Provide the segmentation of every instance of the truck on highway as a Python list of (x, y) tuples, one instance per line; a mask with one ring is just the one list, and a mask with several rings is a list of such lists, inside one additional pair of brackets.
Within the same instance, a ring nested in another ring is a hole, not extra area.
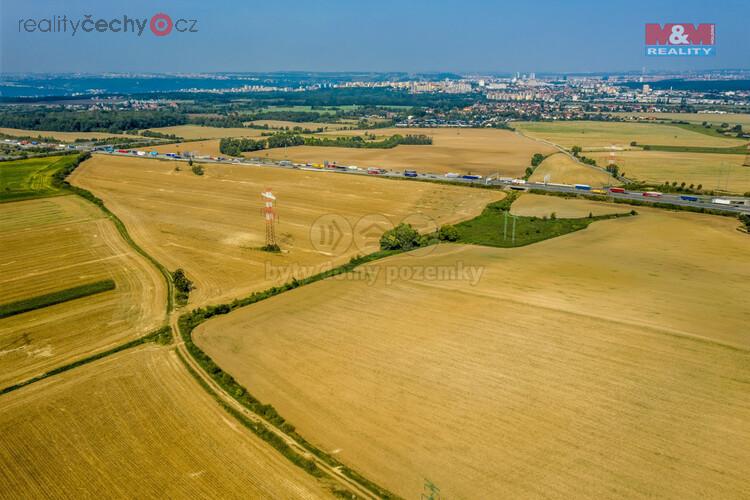
[(626, 192), (624, 188), (616, 187), (610, 187), (609, 190), (612, 193), (624, 194)]
[(367, 173), (371, 175), (379, 175), (383, 173), (381, 170), (381, 169), (374, 167), (370, 167), (368, 168), (367, 169)]
[(446, 178), (456, 178), (460, 177), (460, 174), (456, 173), (447, 173), (443, 176)]
[(606, 191), (602, 189), (592, 189), (591, 192), (595, 194), (607, 194), (607, 191)]
[(661, 192), (651, 191), (647, 191), (642, 193), (642, 196), (647, 197), (661, 197), (662, 195), (662, 193)]
[(575, 189), (580, 190), (590, 191), (591, 190), (591, 186), (584, 184), (575, 184), (574, 187)]
[(468, 175), (463, 175), (462, 178), (468, 180), (481, 180), (483, 176), (479, 175), (467, 174)]
[(685, 195), (681, 195), (680, 198), (681, 200), (693, 202), (698, 202), (699, 200), (699, 198), (695, 196)]
[(406, 177), (417, 177), (418, 175), (416, 171), (414, 170), (405, 170), (403, 175)]
[(715, 198), (710, 201), (714, 204), (727, 205), (731, 205), (731, 200), (727, 199)]

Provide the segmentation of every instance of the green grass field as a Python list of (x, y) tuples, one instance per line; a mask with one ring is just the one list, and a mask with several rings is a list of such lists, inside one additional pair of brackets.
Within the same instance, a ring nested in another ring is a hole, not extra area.
[(56, 195), (61, 191), (52, 184), (52, 177), (58, 170), (67, 166), (76, 160), (77, 155), (66, 155), (64, 156), (57, 156), (0, 162), (0, 202), (11, 201)]
[(708, 148), (727, 148), (746, 145), (746, 140), (727, 137), (690, 126), (654, 123), (605, 122), (589, 121), (564, 121), (560, 122), (516, 122), (513, 126), (526, 135), (534, 138), (547, 140), (570, 149), (574, 145), (580, 146), (586, 151), (608, 148), (613, 145), (620, 149), (629, 149), (632, 142), (642, 145), (653, 145), (677, 147)]
[[(627, 213), (619, 213), (581, 218), (556, 218), (520, 216), (511, 216), (510, 207), (519, 195), (512, 193), (507, 197), (500, 201), (489, 204), (481, 214), (475, 218), (456, 225), (459, 234), (458, 243), (463, 243), (499, 247), (517, 247), (527, 245), (583, 229), (595, 221), (631, 215)], [(515, 224), (515, 239), (512, 238)]]

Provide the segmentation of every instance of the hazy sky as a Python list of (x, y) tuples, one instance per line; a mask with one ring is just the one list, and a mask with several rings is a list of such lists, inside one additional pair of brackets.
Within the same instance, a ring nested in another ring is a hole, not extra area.
[[(525, 72), (534, 71), (575, 72), (649, 69), (750, 68), (750, 38), (748, 34), (750, 0), (621, 1), (617, 0), (520, 1), (360, 0), (212, 1), (75, 1), (0, 0), (0, 72), (74, 72), (135, 71), (164, 72), (309, 70), (314, 71), (394, 71)], [(75, 22), (90, 14), (95, 19), (149, 18), (160, 11), (174, 19), (197, 20), (198, 33), (173, 33), (157, 38), (147, 25), (141, 37), (131, 33), (94, 32), (62, 33), (19, 32), (19, 20), (37, 20), (65, 15)], [(717, 24), (717, 57), (700, 58), (656, 58), (644, 56), (644, 24), (648, 22), (709, 22)]]

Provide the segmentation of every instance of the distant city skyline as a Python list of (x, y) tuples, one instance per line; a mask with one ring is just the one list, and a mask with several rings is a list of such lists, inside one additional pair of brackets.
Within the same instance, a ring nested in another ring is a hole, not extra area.
[[(114, 72), (183, 73), (297, 71), (343, 72), (350, 71), (392, 72), (520, 73), (600, 73), (634, 71), (678, 71), (750, 68), (750, 44), (746, 33), (750, 2), (732, 0), (708, 4), (694, 0), (652, 2), (575, 0), (567, 2), (539, 1), (529, 4), (469, 0), (461, 2), (381, 0), (378, 4), (340, 1), (264, 3), (232, 1), (212, 3), (188, 1), (102, 3), (78, 0), (65, 2), (4, 0), (0, 6), (0, 73)], [(716, 23), (717, 53), (716, 57), (646, 57), (644, 53), (644, 24), (656, 22)], [(90, 14), (92, 20), (114, 20), (118, 28), (135, 17), (134, 32), (96, 32), (105, 25), (90, 23), (91, 32), (39, 32), (38, 26), (60, 25), (60, 18), (82, 21)], [(145, 23), (160, 11), (169, 15), (176, 24), (167, 36), (153, 34), (164, 26)]]

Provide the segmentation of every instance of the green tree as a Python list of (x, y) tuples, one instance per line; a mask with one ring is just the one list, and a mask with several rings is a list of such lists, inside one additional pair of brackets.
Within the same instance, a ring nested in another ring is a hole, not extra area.
[(410, 224), (402, 223), (383, 234), (380, 240), (380, 246), (382, 250), (408, 250), (420, 246), (420, 235)]
[(459, 233), (455, 226), (451, 225), (444, 225), (440, 227), (438, 235), (439, 240), (444, 241), (449, 241), (453, 242), (459, 240)]
[(580, 146), (574, 145), (571, 149), (573, 156), (578, 157), (579, 154), (581, 153), (582, 149)]

